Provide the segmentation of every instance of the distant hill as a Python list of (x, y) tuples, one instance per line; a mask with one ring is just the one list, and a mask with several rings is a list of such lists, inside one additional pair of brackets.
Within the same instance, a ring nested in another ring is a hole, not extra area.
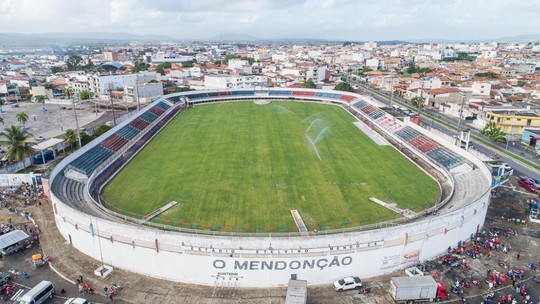
[(508, 36), (498, 38), (474, 39), (441, 39), (437, 38), (415, 39), (409, 41), (416, 43), (475, 43), (498, 42), (509, 42), (524, 43), (531, 42), (540, 41), (540, 34), (527, 34), (525, 35)]
[(65, 44), (78, 43), (99, 42), (128, 41), (158, 41), (175, 40), (172, 38), (167, 36), (151, 35), (140, 35), (118, 32), (113, 33), (97, 32), (75, 32), (73, 33), (53, 33), (31, 34), (9, 33), (0, 33), (0, 47), (44, 47), (56, 44)]

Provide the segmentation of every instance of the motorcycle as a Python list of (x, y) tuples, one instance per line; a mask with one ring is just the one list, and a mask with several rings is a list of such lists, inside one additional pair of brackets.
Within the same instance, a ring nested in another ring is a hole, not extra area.
[(471, 282), (472, 282), (472, 284), (480, 288), (482, 287), (481, 282), (482, 281), (473, 278)]
[(371, 290), (371, 288), (360, 288), (359, 290), (359, 294), (369, 294)]

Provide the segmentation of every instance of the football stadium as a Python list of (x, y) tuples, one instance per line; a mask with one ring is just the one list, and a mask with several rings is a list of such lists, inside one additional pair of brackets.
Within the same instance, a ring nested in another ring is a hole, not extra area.
[(489, 170), (475, 157), (426, 131), (407, 119), (393, 117), (368, 97), (351, 93), (303, 89), (262, 89), (187, 92), (163, 96), (61, 162), (45, 182), (49, 187), (58, 229), (70, 244), (82, 252), (109, 265), (155, 277), (193, 284), (245, 287), (285, 286), (290, 278), (306, 279), (309, 284), (325, 284), (347, 275), (373, 276), (403, 268), (441, 253), (451, 244), (469, 236), (483, 225), (489, 202), (491, 179)]

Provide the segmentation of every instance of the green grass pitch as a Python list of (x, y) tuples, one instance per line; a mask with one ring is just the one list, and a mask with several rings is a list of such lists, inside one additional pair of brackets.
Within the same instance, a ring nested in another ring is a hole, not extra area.
[(139, 214), (147, 214), (172, 201), (178, 201), (177, 205), (159, 216), (162, 220), (199, 224), (203, 227), (216, 226), (273, 227), (296, 226), (289, 210), (297, 209), (307, 225), (340, 224), (345, 222), (362, 223), (367, 219), (393, 215), (393, 212), (370, 201), (368, 197), (375, 197), (386, 202), (393, 202), (402, 208), (412, 208), (434, 200), (438, 194), (439, 188), (436, 182), (390, 146), (379, 146), (354, 125), (355, 118), (338, 106), (302, 102), (274, 101), (266, 105), (257, 105), (251, 101), (198, 105), (193, 109), (183, 111), (142, 150), (104, 189), (103, 196), (111, 205)]

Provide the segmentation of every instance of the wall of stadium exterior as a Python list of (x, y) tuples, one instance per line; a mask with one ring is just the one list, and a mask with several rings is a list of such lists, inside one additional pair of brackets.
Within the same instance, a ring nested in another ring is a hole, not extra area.
[[(490, 189), (469, 189), (484, 193), (464, 207), (432, 217), (423, 217), (415, 222), (373, 230), (303, 237), (257, 237), (201, 235), (160, 230), (123, 222), (106, 215), (96, 217), (75, 209), (64, 203), (51, 191), (51, 197), (57, 226), (61, 234), (78, 250), (97, 260), (103, 260), (106, 264), (147, 275), (187, 283), (239, 287), (267, 287), (286, 286), (291, 275), (296, 274), (298, 279), (306, 280), (312, 285), (329, 283), (344, 276), (357, 275), (364, 277), (376, 276), (409, 266), (416, 261), (428, 259), (444, 252), (448, 246), (467, 238), (483, 225), (490, 199)], [(486, 179), (490, 179), (490, 174), (481, 161), (459, 149), (448, 147), (466, 158), (470, 162), (476, 165)], [(54, 169), (50, 177), (52, 183), (60, 170), (92, 146), (88, 146), (68, 157)]]

